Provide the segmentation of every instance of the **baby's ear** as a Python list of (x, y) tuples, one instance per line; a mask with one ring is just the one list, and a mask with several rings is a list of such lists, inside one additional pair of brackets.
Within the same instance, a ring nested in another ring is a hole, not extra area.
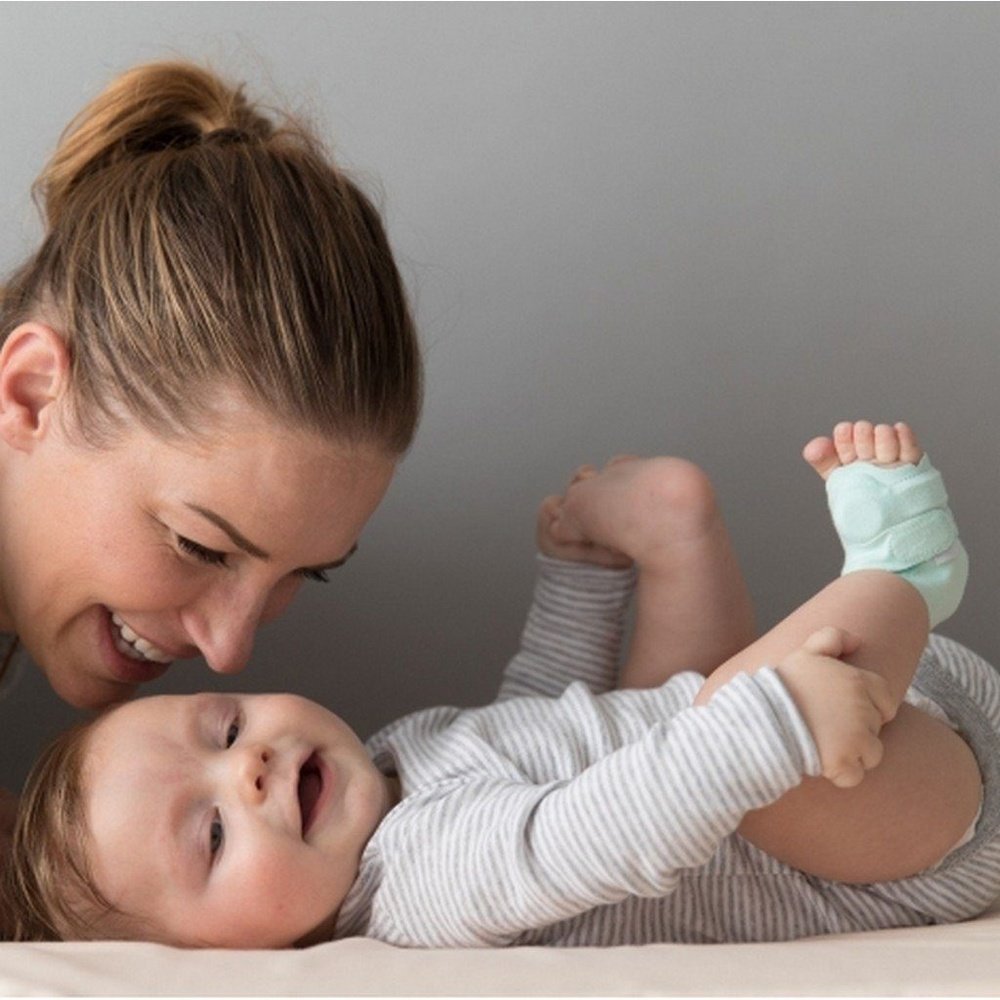
[(63, 338), (49, 326), (36, 322), (27, 322), (13, 329), (0, 350), (0, 436), (12, 447), (22, 451), (30, 451), (49, 429), (57, 411), (55, 404), (64, 396), (69, 376), (69, 350)]

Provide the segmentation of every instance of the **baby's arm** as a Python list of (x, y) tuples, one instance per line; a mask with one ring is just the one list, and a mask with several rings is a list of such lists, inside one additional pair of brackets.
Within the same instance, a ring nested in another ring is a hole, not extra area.
[[(380, 904), (392, 914), (393, 943), (409, 946), (497, 946), (515, 943), (522, 933), (634, 895), (656, 898), (673, 892), (683, 870), (703, 865), (749, 810), (768, 804), (821, 767), (816, 747), (794, 701), (775, 668), (764, 667), (755, 674), (739, 674), (704, 707), (679, 707), (689, 699), (694, 685), (679, 678), (655, 692), (616, 691), (596, 698), (575, 687), (555, 709), (560, 720), (552, 739), (566, 739), (579, 726), (581, 742), (598, 727), (612, 745), (621, 731), (635, 738), (571, 778), (535, 785), (526, 778), (481, 774), (433, 798), (409, 816), (405, 837), (408, 864), (392, 873), (392, 894)], [(428, 880), (427, 872), (448, 873), (444, 878)]]
[(538, 572), (532, 604), (528, 613), (518, 652), (506, 667), (497, 700), (526, 695), (559, 696), (572, 682), (581, 681), (596, 693), (612, 689), (616, 681), (628, 602), (633, 589), (634, 577), (631, 569), (613, 569), (557, 560), (542, 554), (538, 556)]
[[(580, 538), (560, 538), (558, 527), (564, 497), (552, 494), (541, 503), (536, 521), (537, 564), (538, 572), (532, 603), (528, 612), (518, 652), (505, 668), (497, 700), (526, 695), (559, 696), (572, 682), (583, 682), (594, 693), (610, 690), (616, 686), (628, 604), (635, 586), (631, 559), (611, 549)], [(579, 469), (570, 484), (588, 473)]]

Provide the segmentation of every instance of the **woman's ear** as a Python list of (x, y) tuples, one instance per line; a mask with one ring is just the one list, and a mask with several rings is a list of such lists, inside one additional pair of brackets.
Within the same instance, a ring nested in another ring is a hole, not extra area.
[(30, 451), (49, 429), (57, 409), (53, 404), (63, 396), (68, 385), (69, 369), (69, 350), (63, 338), (49, 326), (36, 322), (27, 322), (13, 329), (0, 350), (0, 435), (10, 446), (23, 451)]

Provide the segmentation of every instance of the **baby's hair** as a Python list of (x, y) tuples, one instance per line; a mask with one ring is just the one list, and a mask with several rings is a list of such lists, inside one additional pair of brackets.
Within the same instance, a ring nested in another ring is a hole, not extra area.
[(93, 937), (100, 920), (116, 911), (100, 892), (90, 874), (87, 858), (88, 838), (83, 791), (83, 762), (92, 723), (82, 723), (64, 732), (48, 745), (33, 767), (21, 795), (11, 851), (3, 872), (3, 889), (0, 905), (5, 912), (4, 936), (16, 941), (73, 940)]
[(371, 443), (396, 456), (408, 449), (419, 417), (422, 380), (419, 348), (404, 289), (378, 213), (369, 199), (336, 164), (303, 121), (262, 113), (235, 87), (195, 64), (164, 61), (134, 68), (115, 79), (72, 121), (33, 189), (48, 228), (41, 246), (0, 289), (0, 341), (26, 320), (43, 320), (56, 329), (69, 347), (71, 424), (87, 443), (102, 447), (129, 418), (164, 436), (197, 434), (222, 389), (230, 389), (288, 426), (313, 430), (336, 441)]

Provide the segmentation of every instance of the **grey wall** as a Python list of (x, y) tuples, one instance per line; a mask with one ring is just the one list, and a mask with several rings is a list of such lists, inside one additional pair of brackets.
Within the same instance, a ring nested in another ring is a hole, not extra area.
[[(39, 237), (27, 189), (66, 121), (110, 76), (133, 63), (167, 55), (203, 57), (279, 101), (303, 104), (324, 122), (344, 160), (380, 184), (390, 230), (415, 301), (427, 348), (428, 399), (420, 437), (356, 558), (328, 587), (311, 586), (291, 614), (262, 633), (254, 667), (229, 686), (252, 689), (291, 688), (325, 700), (365, 733), (403, 711), (439, 701), (473, 703), (486, 699), (517, 636), (531, 581), (534, 506), (576, 464), (624, 451), (691, 455), (713, 474), (765, 626), (835, 572), (838, 557), (817, 482), (797, 457), (802, 442), (845, 416), (911, 420), (947, 476), (975, 567), (966, 605), (944, 629), (1000, 663), (998, 489), (1000, 257), (1000, 8), (965, 4), (698, 5), (6, 4), (0, 5), (0, 268), (11, 268)], [(0, 700), (1, 784), (16, 784), (42, 736), (69, 718), (29, 666)], [(199, 665), (179, 665), (158, 690), (192, 690), (217, 681)]]

